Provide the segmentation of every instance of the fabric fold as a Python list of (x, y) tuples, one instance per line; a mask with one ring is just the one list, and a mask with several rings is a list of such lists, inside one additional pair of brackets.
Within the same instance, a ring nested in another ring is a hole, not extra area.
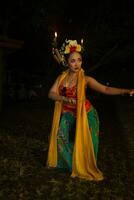
[[(79, 72), (78, 76), (77, 95), (77, 109), (76, 126), (75, 139), (73, 153), (72, 172), (71, 177), (76, 177), (83, 178), (89, 180), (94, 180), (98, 181), (103, 179), (103, 175), (101, 171), (98, 169), (96, 160), (94, 152), (93, 144), (90, 130), (88, 122), (86, 109), (85, 106), (85, 76), (84, 71), (82, 68)], [(51, 132), (50, 137), (50, 141), (48, 153), (47, 166), (50, 167), (56, 167), (57, 165), (57, 134), (59, 126), (60, 119), (62, 106), (62, 103), (56, 100), (55, 105), (53, 119)], [(62, 80), (68, 75), (69, 71), (70, 70), (66, 70), (59, 78), (59, 86)]]

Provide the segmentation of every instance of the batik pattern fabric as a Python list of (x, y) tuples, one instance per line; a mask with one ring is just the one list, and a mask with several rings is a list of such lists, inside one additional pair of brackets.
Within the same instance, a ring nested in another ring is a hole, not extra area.
[[(61, 169), (69, 170), (71, 173), (72, 169), (72, 164), (73, 148), (75, 140), (76, 120), (76, 106), (74, 105), (67, 104), (63, 104), (62, 108), (62, 112), (57, 136), (57, 150), (58, 154), (57, 167)], [(85, 104), (89, 126), (91, 133), (94, 151), (95, 157), (97, 159), (98, 150), (99, 140), (99, 121), (98, 114), (96, 110), (92, 105), (88, 99), (86, 99)], [(63, 96), (70, 97), (76, 99), (76, 86), (70, 87), (66, 87), (66, 88), (61, 84), (60, 88), (59, 86), (59, 91), (60, 95), (65, 95)]]

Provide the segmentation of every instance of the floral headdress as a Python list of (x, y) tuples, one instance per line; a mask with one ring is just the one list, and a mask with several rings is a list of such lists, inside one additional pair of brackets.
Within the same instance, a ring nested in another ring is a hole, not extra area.
[(69, 54), (73, 52), (79, 52), (83, 53), (83, 40), (81, 40), (81, 45), (77, 43), (77, 40), (68, 40), (66, 39), (64, 43), (62, 45), (60, 49), (58, 51), (57, 47), (52, 49), (52, 52), (55, 57), (55, 58), (58, 62), (59, 63), (63, 66), (66, 67), (68, 66), (67, 61), (65, 57), (65, 55)]
[(79, 43), (78, 45), (77, 40), (68, 40), (66, 39), (64, 43), (62, 45), (60, 51), (59, 49), (60, 54), (64, 56), (66, 54), (68, 54), (74, 52), (83, 52), (83, 48)]

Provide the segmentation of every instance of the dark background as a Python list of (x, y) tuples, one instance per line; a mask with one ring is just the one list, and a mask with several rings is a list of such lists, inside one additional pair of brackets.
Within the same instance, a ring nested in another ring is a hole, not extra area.
[(110, 86), (127, 87), (133, 88), (134, 84), (132, 70), (133, 72), (134, 34), (134, 22), (133, 1), (128, 0), (128, 1), (99, 0), (93, 1), (65, 1), (61, 0), (57, 1), (40, 0), (36, 1), (14, 0), (13, 1), (5, 0), (0, 4), (0, 33), (1, 37), (14, 39), (24, 41), (24, 44), (21, 49), (13, 50), (6, 50), (5, 57), (4, 90), (4, 99), (10, 101), (13, 99), (17, 100), (25, 98), (25, 94), (22, 94), (23, 97), (19, 97), (18, 93), (24, 92), (29, 93), (30, 90), (34, 90), (40, 96), (45, 96), (56, 77), (63, 69), (53, 60), (51, 52), (52, 44), (53, 37), (56, 30), (58, 34), (58, 46), (59, 48), (66, 38), (71, 39), (77, 39), (79, 43), (82, 37), (84, 40), (84, 68), (87, 74), (94, 76), (99, 81)]
[[(66, 38), (71, 39), (77, 39), (79, 43), (82, 37), (84, 40), (84, 68), (86, 73), (93, 76), (99, 81), (105, 84), (126, 88), (134, 88), (133, 70), (134, 52), (134, 11), (133, 0), (100, 0), (84, 1), (54, 0), (5, 0), (0, 2), (0, 45), (4, 43), (8, 45), (5, 48), (0, 46), (0, 98), (1, 96), (1, 82), (3, 87), (2, 94), (2, 107), (0, 114), (0, 200), (75, 200), (134, 200), (134, 161), (133, 157), (134, 153), (134, 104), (133, 97), (117, 95), (104, 95), (96, 93), (88, 93), (94, 106), (98, 112), (100, 124), (98, 164), (99, 169), (104, 173), (105, 181), (97, 182), (87, 181), (76, 178), (74, 179), (70, 178), (70, 173), (46, 168), (46, 162), (48, 151), (53, 111), (54, 102), (47, 98), (48, 91), (56, 77), (64, 69), (57, 65), (52, 56), (51, 52), (54, 33), (56, 30), (58, 34), (58, 46), (59, 48)], [(10, 39), (25, 42), (20, 48), (9, 48), (10, 44)], [(3, 72), (1, 74), (1, 47), (4, 53)]]

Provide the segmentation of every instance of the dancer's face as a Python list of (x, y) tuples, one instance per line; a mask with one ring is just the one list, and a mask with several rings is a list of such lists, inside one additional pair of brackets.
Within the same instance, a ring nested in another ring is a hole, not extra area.
[(68, 59), (68, 63), (69, 69), (73, 72), (78, 72), (81, 68), (82, 62), (82, 58), (81, 54), (77, 52), (74, 52), (70, 54)]

